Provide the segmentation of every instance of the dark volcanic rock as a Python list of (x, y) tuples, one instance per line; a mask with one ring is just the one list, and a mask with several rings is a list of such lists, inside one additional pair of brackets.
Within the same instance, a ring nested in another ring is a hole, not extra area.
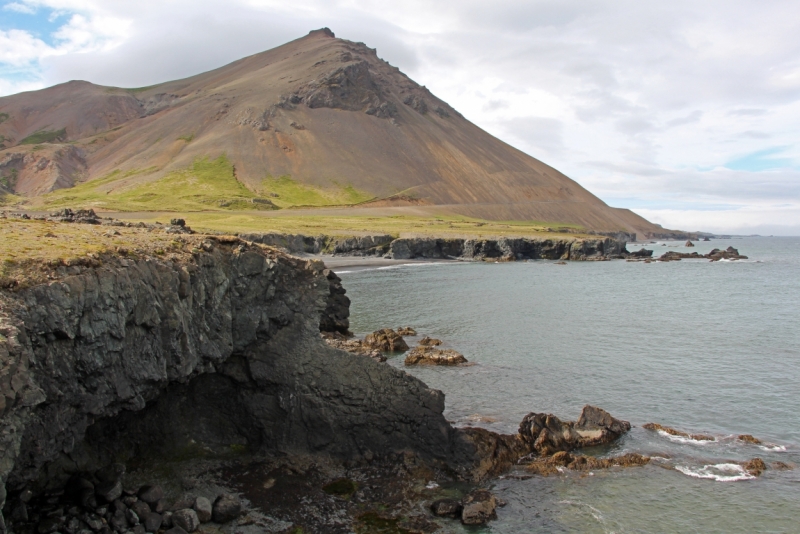
[(350, 299), (345, 295), (346, 291), (341, 283), (341, 279), (332, 270), (326, 269), (321, 272), (328, 279), (329, 289), (329, 294), (327, 298), (326, 307), (321, 316), (319, 328), (321, 332), (338, 332), (346, 336), (351, 334), (349, 330), (349, 313)]
[[(113, 459), (133, 456), (139, 450), (168, 453), (195, 442), (211, 450), (230, 451), (230, 444), (246, 444), (250, 450), (306, 451), (345, 459), (368, 452), (381, 455), (409, 449), (432, 461), (447, 462), (453, 430), (443, 416), (444, 395), (401, 371), (326, 346), (319, 334), (319, 324), (330, 295), (330, 281), (321, 264), (289, 257), (272, 250), (230, 239), (179, 261), (155, 258), (110, 260), (81, 274), (13, 293), (0, 291), (0, 353), (7, 366), (7, 380), (0, 384), (0, 398), (8, 399), (0, 424), (9, 431), (0, 435), (1, 474), (8, 490), (17, 492), (32, 484), (64, 485), (72, 472), (93, 472)], [(122, 486), (113, 482), (103, 494), (109, 501), (121, 496)], [(60, 468), (65, 450), (80, 462)], [(48, 473), (66, 473), (62, 481)]]
[(200, 521), (195, 510), (189, 508), (176, 511), (172, 515), (172, 522), (174, 526), (179, 527), (190, 533), (198, 529), (200, 525)]
[(455, 499), (440, 499), (431, 503), (431, 510), (434, 515), (440, 517), (445, 517), (456, 518), (460, 517), (463, 506), (462, 506), (461, 502)]
[(216, 499), (213, 505), (213, 512), (212, 516), (215, 523), (226, 523), (235, 519), (238, 518), (241, 513), (241, 502), (239, 498), (234, 495), (227, 494), (223, 494)]
[(496, 498), (488, 490), (479, 489), (468, 494), (462, 501), (461, 522), (466, 525), (480, 525), (484, 524), (490, 520), (497, 518), (496, 510), (497, 504)]

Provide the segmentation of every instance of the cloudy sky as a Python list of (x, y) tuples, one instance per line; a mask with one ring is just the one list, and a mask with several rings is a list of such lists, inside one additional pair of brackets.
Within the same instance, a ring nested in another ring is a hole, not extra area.
[(721, 232), (800, 235), (800, 19), (797, 0), (672, 0), (666, 3), (635, 0), (446, 0), (432, 1), (335, 0), (0, 0), (0, 95), (40, 88), (76, 78), (121, 87), (139, 87), (195, 74), (300, 37), (312, 29), (328, 26), (341, 38), (363, 42), (489, 132), (566, 173), (613, 206), (627, 207), (666, 227)]

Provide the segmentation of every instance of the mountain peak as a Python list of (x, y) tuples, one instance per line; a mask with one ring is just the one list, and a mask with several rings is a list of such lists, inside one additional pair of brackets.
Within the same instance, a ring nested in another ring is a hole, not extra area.
[(317, 36), (331, 38), (335, 38), (335, 33), (328, 28), (329, 27), (325, 27), (320, 29), (310, 31), (308, 35), (310, 37)]

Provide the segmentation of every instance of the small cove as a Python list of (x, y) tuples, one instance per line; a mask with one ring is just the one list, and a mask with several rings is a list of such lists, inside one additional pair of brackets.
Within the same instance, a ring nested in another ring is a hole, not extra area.
[[(551, 413), (572, 421), (586, 402), (605, 408), (614, 416), (631, 421), (635, 428), (617, 444), (596, 454), (636, 452), (665, 457), (643, 468), (520, 480), (513, 473), (493, 482), (499, 495), (509, 503), (489, 529), (493, 532), (548, 531), (617, 532), (703, 531), (710, 532), (792, 531), (800, 506), (795, 496), (800, 472), (771, 470), (756, 480), (745, 480), (728, 465), (758, 456), (769, 462), (800, 463), (800, 430), (796, 414), (800, 412), (800, 335), (796, 327), (800, 314), (800, 238), (743, 238), (698, 243), (692, 250), (675, 243), (647, 245), (658, 255), (668, 250), (704, 252), (733, 245), (751, 260), (736, 262), (681, 261), (672, 263), (574, 262), (562, 266), (548, 261), (509, 263), (434, 263), (340, 273), (352, 302), (351, 327), (359, 336), (382, 327), (411, 326), (463, 353), (475, 366), (452, 368), (407, 368), (409, 372), (446, 394), (446, 417), (457, 424), (482, 426), (500, 432), (513, 432), (524, 415), (532, 411)], [(690, 432), (710, 433), (718, 439), (705, 443), (683, 440), (640, 428), (646, 422), (656, 422)], [(760, 447), (736, 441), (738, 434), (752, 434), (772, 445)], [(388, 363), (403, 368), (399, 354)]]

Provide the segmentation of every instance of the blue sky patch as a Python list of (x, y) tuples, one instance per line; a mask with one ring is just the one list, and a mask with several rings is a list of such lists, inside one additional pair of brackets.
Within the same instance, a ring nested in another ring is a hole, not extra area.
[(784, 168), (789, 168), (794, 167), (793, 159), (785, 157), (780, 157), (780, 154), (786, 151), (790, 147), (785, 146), (781, 147), (775, 147), (755, 152), (740, 158), (732, 160), (725, 164), (724, 167), (733, 170), (756, 172)]
[(49, 45), (53, 46), (55, 41), (52, 34), (56, 32), (61, 26), (67, 22), (69, 14), (65, 13), (55, 13), (53, 9), (39, 7), (34, 13), (24, 13), (9, 7), (11, 4), (20, 4), (20, 2), (5, 2), (0, 10), (0, 30), (8, 31), (14, 29), (27, 31)]

